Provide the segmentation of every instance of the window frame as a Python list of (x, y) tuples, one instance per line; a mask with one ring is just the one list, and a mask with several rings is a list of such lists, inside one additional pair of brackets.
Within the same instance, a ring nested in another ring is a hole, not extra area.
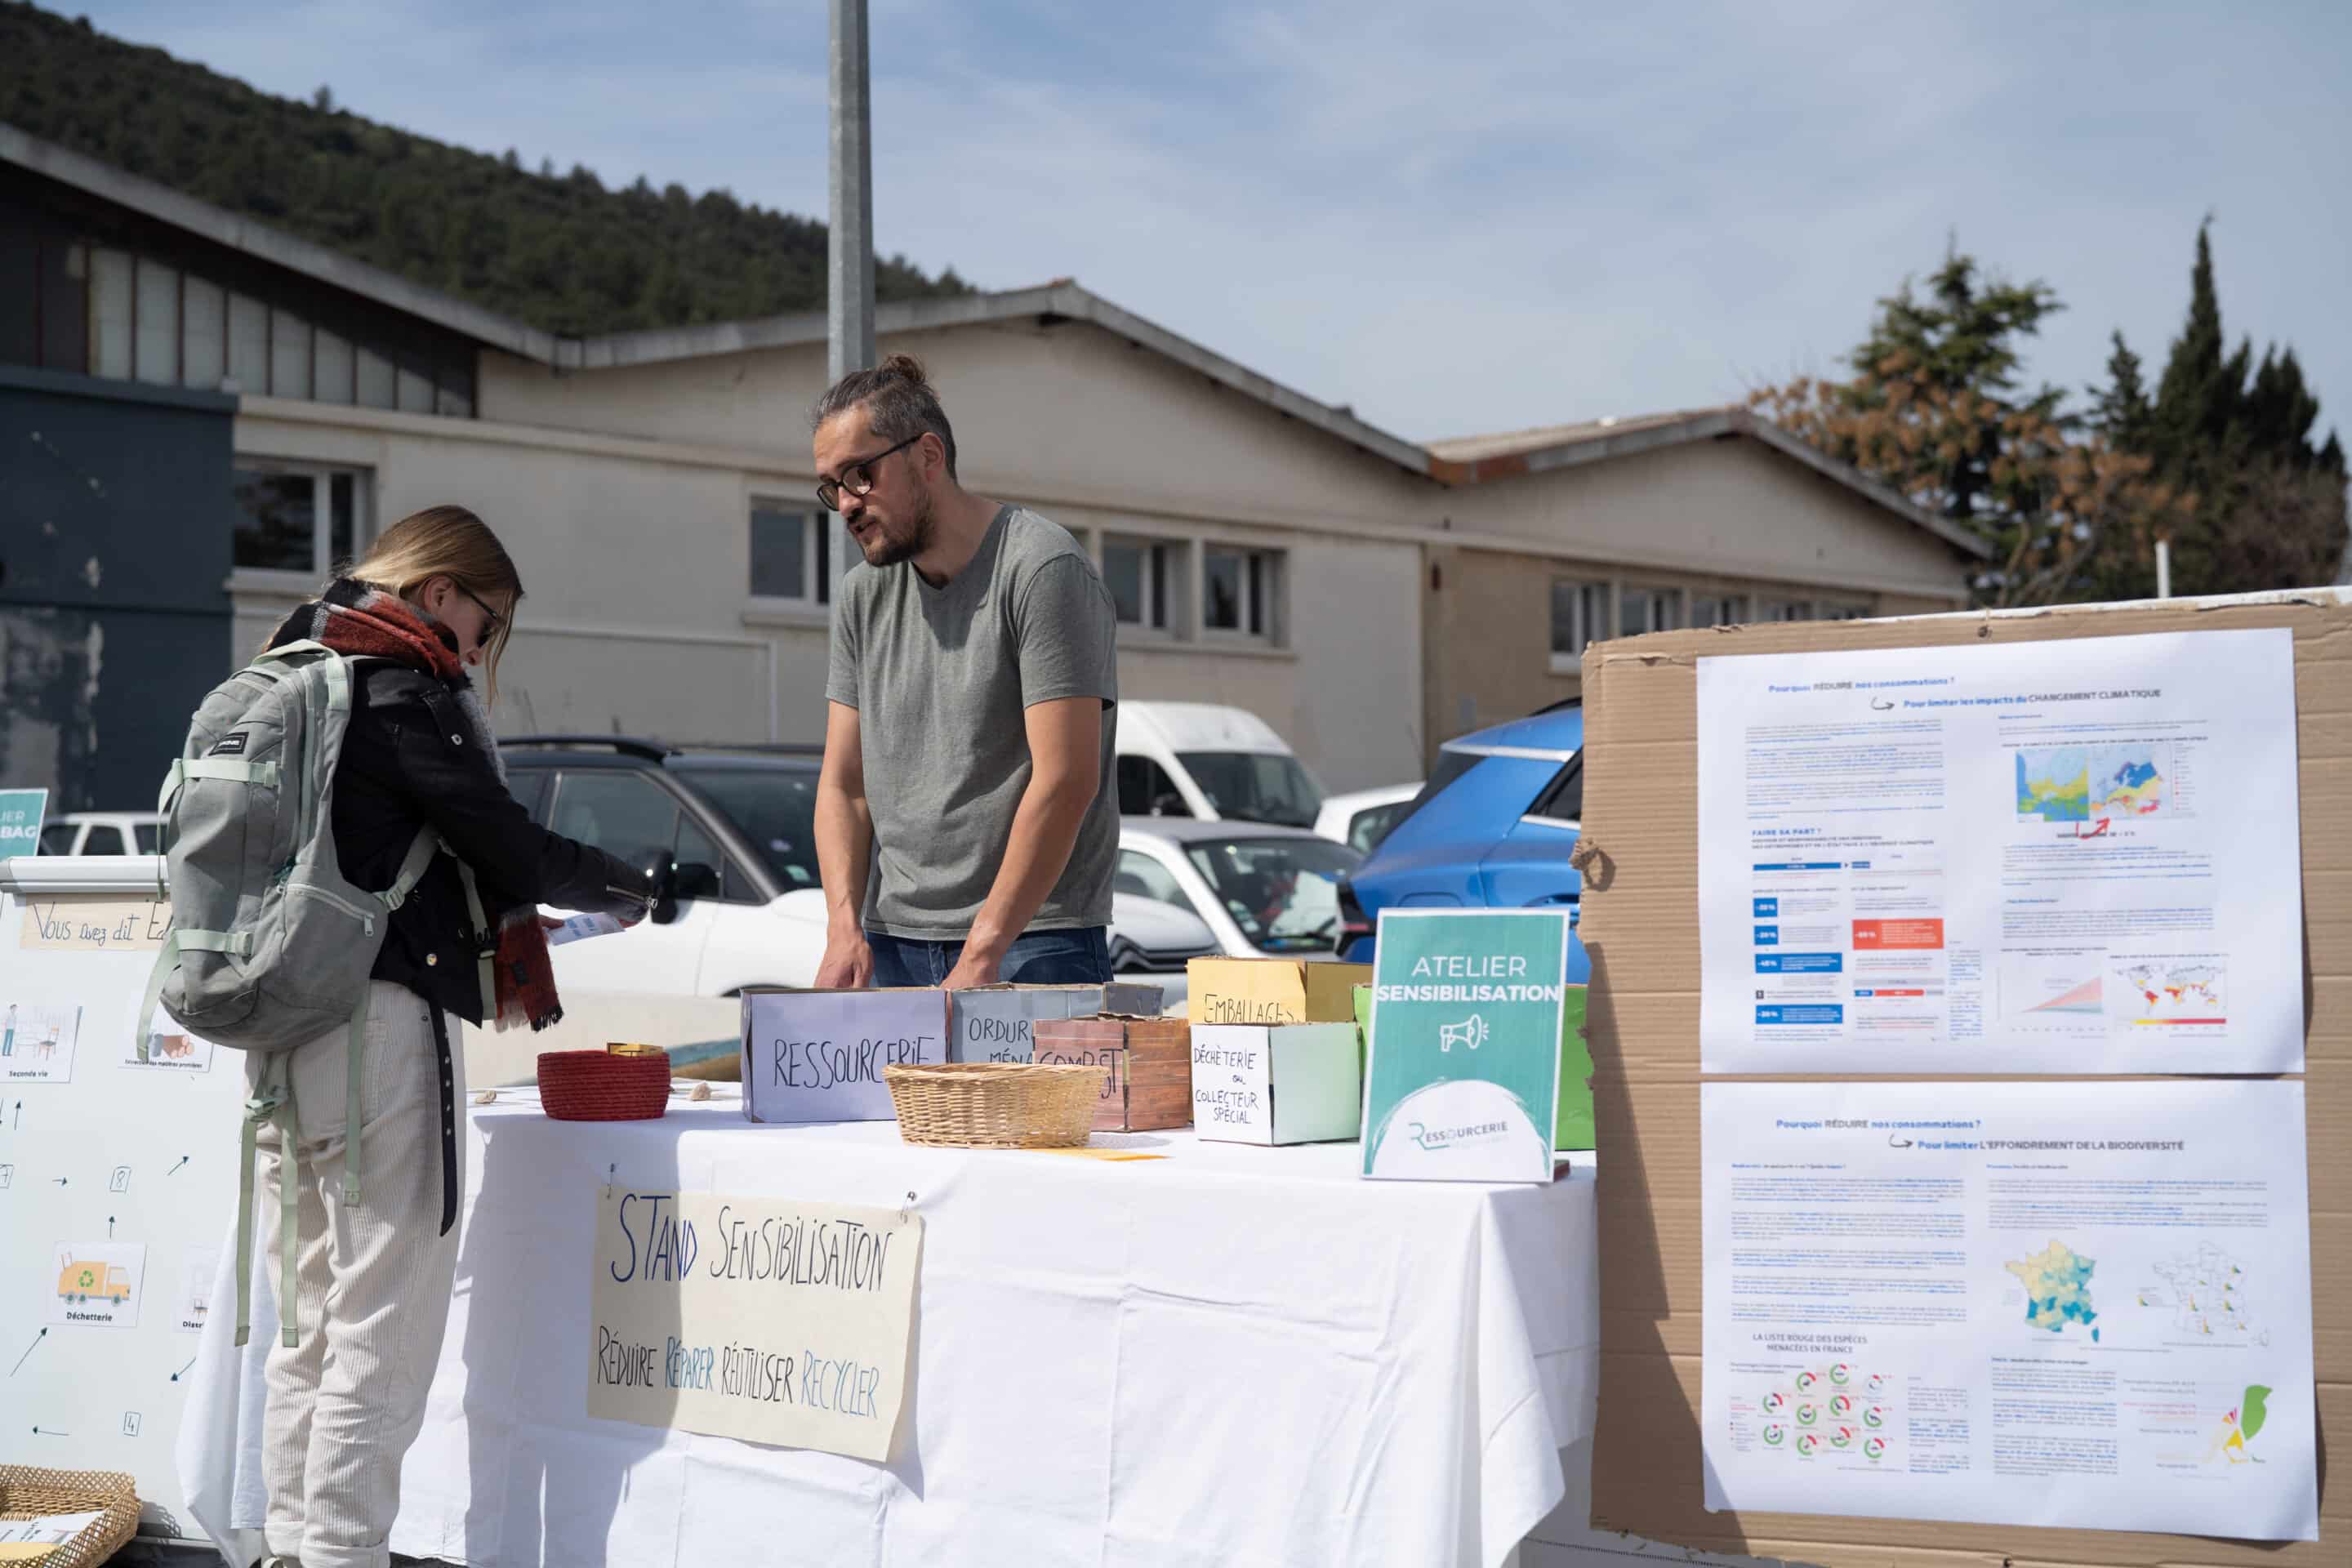
[[(300, 458), (284, 458), (256, 453), (236, 452), (232, 458), (232, 504), (236, 504), (236, 477), (248, 472), (307, 477), (312, 480), (312, 511), (311, 565), (307, 569), (248, 566), (235, 562), (235, 532), (232, 529), (232, 581), (238, 585), (309, 592), (328, 579), (336, 563), (331, 484), (336, 477), (349, 477), (352, 483), (352, 559), (362, 556), (375, 537), (374, 469), (362, 466)], [(239, 519), (249, 516), (237, 505)]]
[[(1286, 575), (1285, 549), (1206, 539), (1200, 546), (1201, 596), (1198, 625), (1203, 640), (1233, 646), (1273, 647), (1282, 646), (1282, 606)], [(1221, 555), (1236, 557), (1241, 564), (1236, 609), (1237, 625), (1230, 627), (1211, 624), (1209, 577), (1211, 558)]]
[(1138, 551), (1141, 556), (1139, 595), (1144, 603), (1145, 619), (1130, 621), (1118, 615), (1114, 593), (1115, 624), (1118, 636), (1171, 641), (1181, 637), (1191, 542), (1186, 540), (1105, 529), (1098, 531), (1096, 545), (1097, 570), (1109, 591), (1109, 553), (1115, 549)]
[[(1581, 672), (1583, 651), (1591, 643), (1612, 637), (1616, 610), (1616, 585), (1612, 579), (1557, 574), (1549, 579), (1548, 642), (1549, 667), (1554, 673), (1577, 674)], [(1570, 637), (1574, 651), (1562, 651), (1559, 647), (1559, 591), (1563, 588), (1576, 589)], [(1598, 594), (1604, 625), (1597, 628), (1589, 624), (1594, 605), (1591, 595)]]
[[(1627, 637), (1683, 629), (1688, 619), (1685, 589), (1649, 582), (1620, 580), (1612, 586), (1613, 636)], [(1629, 594), (1643, 595), (1654, 608), (1653, 625), (1636, 627), (1628, 624), (1626, 602)]]
[[(829, 614), (834, 577), (831, 552), (836, 523), (835, 515), (787, 497), (753, 491), (747, 494), (744, 504), (745, 583), (746, 603), (753, 612)], [(803, 593), (797, 596), (757, 593), (753, 576), (753, 537), (756, 517), (762, 512), (799, 517), (803, 521), (801, 548)]]

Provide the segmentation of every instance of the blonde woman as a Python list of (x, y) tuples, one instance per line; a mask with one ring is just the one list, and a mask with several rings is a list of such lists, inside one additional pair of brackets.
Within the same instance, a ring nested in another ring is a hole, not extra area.
[[(478, 668), (490, 695), (523, 590), (512, 561), (489, 529), (468, 510), (443, 505), (409, 516), (384, 532), (364, 560), (287, 618), (270, 646), (308, 639), (365, 660), (355, 667), (353, 706), (332, 789), (331, 826), (343, 873), (363, 889), (389, 889), (419, 827), (428, 825), (474, 869), (485, 917), (478, 930), (455, 862), (443, 856), (392, 917), (372, 983), (363, 1059), (362, 1160), (368, 1175), (361, 1205), (342, 1201), (348, 1033), (340, 1026), (293, 1053), (289, 1070), (299, 1113), (298, 1297), (300, 1345), (273, 1347), (268, 1361), (264, 1443), (269, 1561), (309, 1568), (383, 1568), (404, 1455), (416, 1436), (446, 1325), (457, 1259), (457, 1124), (464, 1081), (447, 1018), (541, 1028), (562, 1016), (537, 903), (640, 917), (655, 899), (655, 876), (539, 827), (508, 792), (486, 709), (466, 676)], [(261, 1133), (259, 1235), (278, 1234), (278, 1131)], [(485, 1001), (481, 957), (494, 952), (495, 997)]]

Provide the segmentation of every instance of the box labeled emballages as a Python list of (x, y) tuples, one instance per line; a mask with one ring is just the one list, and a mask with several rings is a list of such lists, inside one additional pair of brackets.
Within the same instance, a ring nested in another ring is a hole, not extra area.
[(1156, 1017), (1163, 1005), (1163, 990), (1158, 984), (1116, 982), (1103, 985), (988, 986), (950, 992), (950, 1060), (957, 1062), (1031, 1062), (1033, 1030), (1035, 1021), (1087, 1017), (1104, 1014)]
[(741, 1079), (743, 1113), (751, 1122), (782, 1123), (895, 1120), (896, 1110), (882, 1069), (892, 1065), (937, 1065), (948, 1060), (948, 993), (932, 987), (829, 991), (748, 988), (742, 994)]
[(1106, 1017), (1038, 1021), (1034, 1025), (1034, 1061), (1040, 1064), (1079, 1064), (1103, 1067), (1107, 1076), (1093, 1126), (1097, 1130), (1135, 1131), (1180, 1128), (1192, 1123), (1189, 1026), (1181, 1020)]
[(1271, 958), (1195, 958), (1188, 963), (1189, 1017), (1195, 1025), (1345, 1023), (1353, 1019), (1352, 988), (1372, 983), (1371, 965)]
[(1193, 1026), (1191, 1058), (1194, 1123), (1202, 1139), (1273, 1145), (1353, 1140), (1360, 1134), (1362, 1085), (1359, 1032), (1351, 1023), (1270, 1026)]

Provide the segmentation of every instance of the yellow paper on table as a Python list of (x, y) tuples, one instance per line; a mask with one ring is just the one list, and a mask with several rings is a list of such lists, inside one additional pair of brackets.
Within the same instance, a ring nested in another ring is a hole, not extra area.
[(1110, 1148), (1077, 1147), (1039, 1149), (1028, 1152), (1110, 1162), (1145, 1161), (1165, 1159), (1166, 1155)]

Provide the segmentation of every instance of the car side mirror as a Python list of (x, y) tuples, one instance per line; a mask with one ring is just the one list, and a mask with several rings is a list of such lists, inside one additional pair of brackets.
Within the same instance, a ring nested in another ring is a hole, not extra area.
[(673, 875), (675, 896), (680, 900), (719, 897), (721, 888), (720, 872), (717, 867), (698, 862), (683, 862), (675, 865)]
[(678, 867), (673, 857), (663, 854), (651, 869), (656, 882), (656, 897), (648, 917), (653, 924), (667, 925), (675, 922), (678, 917)]

